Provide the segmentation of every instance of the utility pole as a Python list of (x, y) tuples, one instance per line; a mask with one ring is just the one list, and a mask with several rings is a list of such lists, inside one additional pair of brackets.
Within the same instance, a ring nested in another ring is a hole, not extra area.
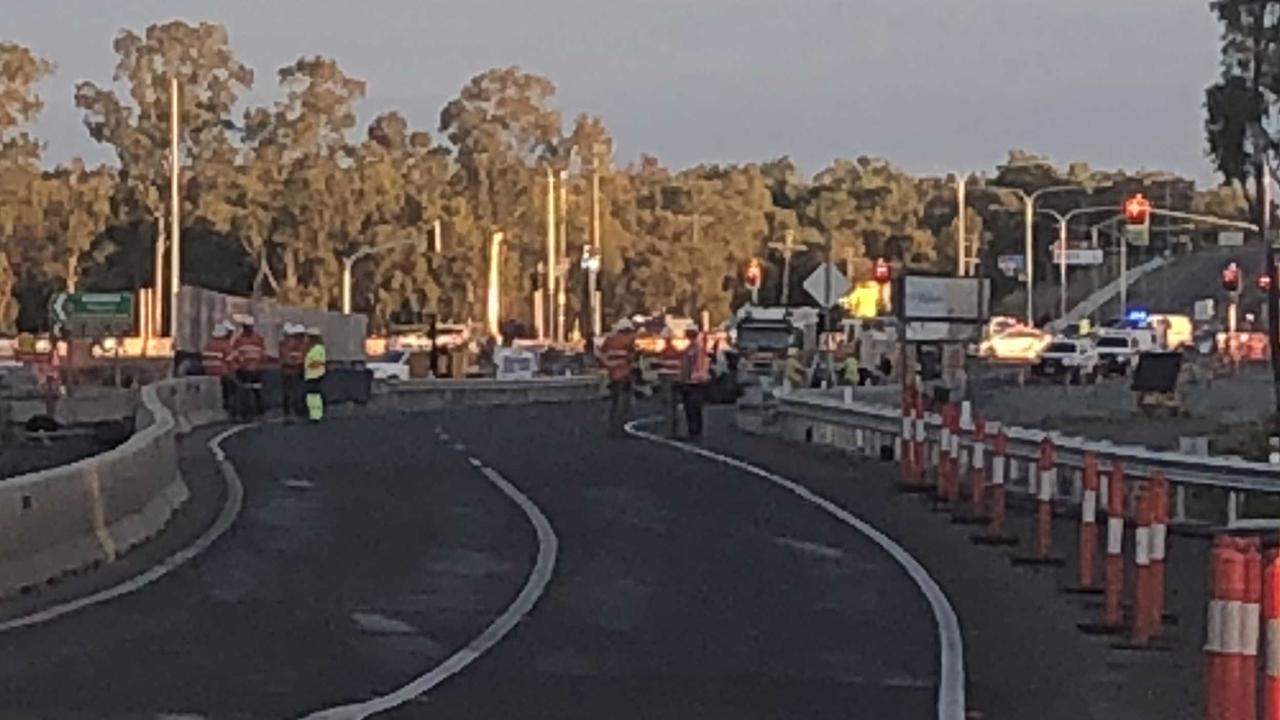
[(790, 273), (791, 258), (795, 250), (794, 241), (794, 231), (789, 229), (784, 232), (784, 241), (780, 243), (776, 242), (769, 243), (769, 247), (779, 250), (782, 254), (784, 259), (780, 304), (784, 307), (788, 305), (789, 295)]
[[(591, 191), (591, 214), (590, 233), (592, 249), (598, 259), (603, 257), (603, 250), (601, 242), (601, 226), (600, 179), (598, 155), (593, 148), (592, 162)], [(595, 287), (593, 281), (589, 299), (592, 309), (590, 326), (592, 338), (602, 333), (602, 314), (601, 291)], [(598, 281), (598, 271), (592, 271), (592, 279)]]
[(1026, 324), (1032, 328), (1036, 325), (1034, 315), (1034, 234), (1033, 226), (1034, 220), (1034, 196), (1024, 196), (1024, 243), (1026, 282), (1026, 295), (1025, 312)]
[(495, 231), (491, 234), (486, 311), (486, 319), (488, 330), (493, 337), (501, 339), (500, 325), (501, 301), (501, 273), (502, 245), (505, 234), (501, 231)]
[(1067, 227), (1068, 223), (1065, 218), (1059, 224), (1058, 253), (1059, 283), (1059, 318), (1066, 317), (1068, 304), (1068, 297), (1067, 250), (1068, 236)]
[(556, 291), (556, 320), (557, 340), (564, 343), (568, 337), (567, 316), (567, 291), (569, 262), (567, 244), (567, 223), (568, 209), (567, 205), (568, 169), (559, 172), (557, 218), (559, 226), (557, 248), (559, 255), (557, 270), (558, 281)]
[[(558, 258), (556, 244), (556, 179), (554, 171), (548, 163), (546, 170), (546, 213), (545, 218), (546, 228), (545, 293), (546, 297), (545, 318), (546, 336), (553, 338), (557, 337), (557, 332), (554, 313)], [(539, 307), (538, 324), (543, 325), (543, 313)]]
[(179, 324), (178, 299), (181, 283), (180, 273), (181, 263), (180, 178), (179, 134), (179, 89), (177, 76), (171, 76), (170, 81), (170, 205), (171, 219), (169, 224), (170, 252), (170, 335), (175, 348), (178, 341), (178, 328)]
[(957, 261), (957, 277), (964, 277), (968, 275), (967, 268), (968, 263), (967, 236), (966, 191), (968, 173), (957, 175), (956, 191), (957, 215), (956, 249)]
[(155, 212), (156, 224), (156, 238), (154, 250), (153, 288), (150, 312), (150, 325), (152, 336), (159, 336), (163, 331), (164, 318), (163, 314), (164, 300), (164, 277), (165, 273), (164, 258), (167, 234), (164, 213), (162, 207), (157, 207)]

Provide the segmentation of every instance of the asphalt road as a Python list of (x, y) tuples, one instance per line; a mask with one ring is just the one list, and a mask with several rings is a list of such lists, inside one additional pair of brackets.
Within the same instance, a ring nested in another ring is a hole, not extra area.
[[(869, 538), (794, 495), (740, 471), (642, 441), (603, 439), (595, 406), (549, 406), (335, 420), (318, 427), (273, 425), (242, 432), (224, 444), (246, 486), (246, 508), (236, 525), (201, 558), (136, 593), (50, 623), (0, 635), (0, 718), (288, 718), (389, 693), (440, 665), (513, 605), (533, 568), (540, 545), (527, 515), (476, 466), (498, 472), (544, 512), (560, 544), (546, 591), (507, 636), (456, 675), (388, 716), (458, 718), (928, 718), (935, 714), (939, 650), (935, 619), (921, 591), (901, 566)], [(216, 470), (189, 438), (183, 470), (207, 481)]]

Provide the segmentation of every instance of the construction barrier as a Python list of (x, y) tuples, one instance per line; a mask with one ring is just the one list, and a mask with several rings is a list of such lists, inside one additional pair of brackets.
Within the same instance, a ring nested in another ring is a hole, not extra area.
[(1119, 628), (1122, 622), (1122, 602), (1124, 587), (1123, 547), (1124, 529), (1125, 487), (1124, 466), (1118, 462), (1113, 462), (1109, 476), (1107, 540), (1105, 568), (1104, 607), (1104, 626), (1111, 628)]
[(1265, 658), (1262, 717), (1266, 720), (1280, 720), (1280, 554), (1272, 550), (1267, 556), (1263, 582), (1262, 612), (1265, 632)]
[(973, 422), (973, 434), (970, 449), (970, 503), (971, 513), (974, 518), (983, 518), (985, 514), (986, 476), (985, 458), (986, 444), (986, 432), (985, 421), (980, 417), (974, 417)]
[(1086, 456), (1082, 482), (1079, 546), (1079, 588), (1086, 591), (1095, 589), (1095, 574), (1097, 547), (1097, 513), (1099, 482), (1098, 473), (1098, 461), (1096, 455), (1091, 453)]
[(1151, 528), (1153, 512), (1153, 495), (1148, 484), (1141, 489), (1136, 499), (1134, 549), (1134, 601), (1132, 619), (1132, 639), (1135, 645), (1143, 645), (1149, 642), (1154, 635), (1150, 611), (1152, 590), (1150, 572), (1151, 544)]
[(1165, 476), (1158, 471), (1153, 473), (1151, 481), (1152, 501), (1152, 509), (1150, 540), (1151, 546), (1149, 571), (1150, 585), (1150, 607), (1152, 631), (1155, 636), (1162, 634), (1166, 586), (1166, 576), (1165, 561), (1167, 553), (1169, 490), (1169, 485)]
[(1262, 593), (1262, 570), (1258, 538), (1239, 538), (1228, 536), (1217, 536), (1211, 554), (1211, 598), (1207, 612), (1205, 654), (1205, 720), (1253, 720), (1257, 717), (1256, 666)]
[(1037, 560), (1046, 561), (1051, 558), (1052, 542), (1052, 503), (1057, 484), (1057, 471), (1054, 446), (1051, 438), (1045, 437), (1041, 443), (1038, 466), (1036, 531), (1035, 542), (1035, 556)]

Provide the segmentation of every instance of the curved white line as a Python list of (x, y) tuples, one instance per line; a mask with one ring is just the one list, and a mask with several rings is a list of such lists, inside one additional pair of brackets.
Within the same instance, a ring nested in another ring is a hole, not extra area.
[(641, 419), (627, 423), (625, 430), (631, 435), (684, 451), (739, 469), (767, 480), (791, 492), (804, 500), (821, 508), (842, 522), (856, 529), (877, 544), (899, 564), (915, 582), (929, 602), (938, 627), (940, 650), (940, 677), (937, 707), (938, 720), (965, 720), (965, 682), (963, 658), (963, 642), (957, 616), (945, 594), (920, 563), (892, 539), (855, 515), (797, 483), (741, 460), (696, 446), (662, 437), (637, 429)]
[(553, 573), (558, 549), (558, 539), (549, 521), (533, 501), (493, 469), (480, 465), (479, 470), (524, 512), (535, 530), (539, 546), (534, 566), (520, 592), (510, 606), (489, 625), (482, 633), (431, 670), (390, 693), (365, 701), (328, 708), (306, 715), (304, 720), (357, 720), (390, 710), (423, 695), (461, 671), (504, 638), (533, 608), (543, 593)]
[(206, 443), (220, 468), (227, 490), (227, 496), (219, 515), (206, 531), (192, 543), (143, 572), (109, 588), (23, 616), (0, 623), (0, 632), (42, 624), (90, 606), (105, 602), (136, 591), (153, 583), (207, 550), (237, 519), (243, 504), (244, 491), (242, 482), (220, 446), (220, 442), (252, 425), (238, 425), (222, 431)]

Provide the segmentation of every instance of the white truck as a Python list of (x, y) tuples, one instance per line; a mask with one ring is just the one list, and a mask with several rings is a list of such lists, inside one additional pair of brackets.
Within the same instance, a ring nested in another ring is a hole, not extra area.
[(1081, 338), (1057, 338), (1045, 347), (1032, 369), (1034, 375), (1044, 378), (1060, 379), (1073, 384), (1092, 383), (1097, 379), (1099, 367), (1099, 357), (1098, 350), (1091, 341)]

